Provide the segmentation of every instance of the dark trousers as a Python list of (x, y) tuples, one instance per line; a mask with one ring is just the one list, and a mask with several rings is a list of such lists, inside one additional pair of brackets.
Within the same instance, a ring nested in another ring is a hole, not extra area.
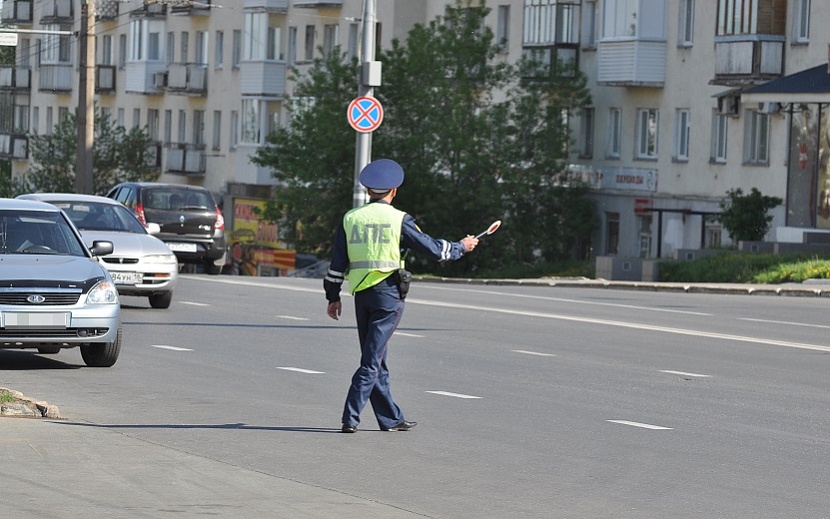
[(360, 415), (367, 402), (371, 402), (376, 418), (381, 429), (388, 429), (404, 420), (402, 412), (393, 399), (390, 391), (389, 374), (386, 363), (388, 344), (399, 322), (404, 310), (404, 301), (400, 299), (397, 286), (390, 278), (375, 286), (356, 293), (354, 297), (358, 332), (361, 351), (361, 359), (360, 366), (353, 376), (343, 412), (342, 423), (356, 426), (360, 421)]

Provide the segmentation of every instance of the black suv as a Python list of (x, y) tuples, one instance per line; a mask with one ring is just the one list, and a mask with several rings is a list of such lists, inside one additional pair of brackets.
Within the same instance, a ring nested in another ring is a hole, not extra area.
[(155, 236), (165, 242), (181, 263), (202, 264), (207, 274), (219, 274), (225, 262), (226, 244), (224, 233), (224, 218), (210, 191), (202, 187), (178, 184), (139, 182), (126, 182), (117, 185), (105, 195), (120, 202), (132, 211), (145, 226), (149, 223), (157, 223), (160, 227), (160, 233)]

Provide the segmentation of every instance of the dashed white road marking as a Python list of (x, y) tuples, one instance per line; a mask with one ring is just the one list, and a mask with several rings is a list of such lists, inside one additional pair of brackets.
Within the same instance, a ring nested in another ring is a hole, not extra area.
[(554, 357), (557, 355), (549, 353), (538, 352), (523, 350), (510, 350), (513, 352), (530, 355), (539, 356), (550, 357)]
[(624, 420), (606, 420), (607, 422), (630, 426), (647, 429), (654, 430), (672, 430), (672, 428), (655, 425)]
[(179, 301), (180, 304), (195, 306), (204, 307), (210, 306), (210, 304), (206, 303), (195, 302), (189, 301)]
[(193, 349), (187, 348), (178, 347), (167, 345), (157, 345), (153, 344), (155, 345), (151, 345), (151, 347), (168, 350), (175, 351), (185, 352), (186, 351), (194, 351)]
[(701, 378), (711, 378), (712, 375), (692, 373), (679, 371), (669, 370), (658, 370), (663, 373), (690, 377)]
[(290, 320), (304, 321), (308, 321), (310, 319), (303, 317), (292, 316), (286, 315), (277, 315), (276, 317), (283, 319)]
[(444, 396), (446, 396), (464, 399), (480, 399), (483, 397), (462, 394), (444, 391), (425, 391), (428, 393)]
[(324, 374), (325, 372), (307, 369), (294, 367), (285, 367), (279, 366), (275, 368), (282, 370), (302, 373), (307, 374)]
[(422, 335), (414, 334), (403, 332), (395, 331), (394, 335), (406, 336), (404, 337), (424, 338), (426, 336)]

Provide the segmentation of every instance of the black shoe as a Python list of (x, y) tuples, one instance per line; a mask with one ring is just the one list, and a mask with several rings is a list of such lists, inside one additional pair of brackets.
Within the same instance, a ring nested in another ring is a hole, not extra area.
[(417, 422), (405, 420), (387, 429), (382, 429), (385, 431), (407, 431), (413, 428), (417, 425)]
[(355, 433), (357, 430), (357, 425), (347, 424), (343, 424), (341, 431), (343, 433)]

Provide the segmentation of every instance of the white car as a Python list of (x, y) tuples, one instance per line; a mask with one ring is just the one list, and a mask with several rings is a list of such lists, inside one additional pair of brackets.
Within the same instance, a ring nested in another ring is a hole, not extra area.
[(82, 358), (88, 366), (109, 367), (115, 363), (120, 353), (122, 338), (119, 297), (108, 271), (95, 259), (112, 253), (113, 243), (98, 239), (87, 248), (79, 233), (65, 214), (50, 204), (24, 200), (0, 199), (0, 349), (37, 349), (40, 353), (54, 354), (65, 348), (80, 347)]
[(79, 230), (88, 247), (97, 239), (113, 242), (114, 253), (99, 258), (109, 272), (120, 294), (130, 296), (147, 296), (152, 308), (166, 308), (170, 306), (178, 274), (178, 262), (175, 255), (164, 242), (152, 235), (147, 231), (158, 231), (157, 225), (150, 224), (146, 229), (130, 211), (117, 201), (104, 197), (64, 193), (38, 193), (18, 196), (18, 199), (40, 200), (51, 204), (63, 210)]

